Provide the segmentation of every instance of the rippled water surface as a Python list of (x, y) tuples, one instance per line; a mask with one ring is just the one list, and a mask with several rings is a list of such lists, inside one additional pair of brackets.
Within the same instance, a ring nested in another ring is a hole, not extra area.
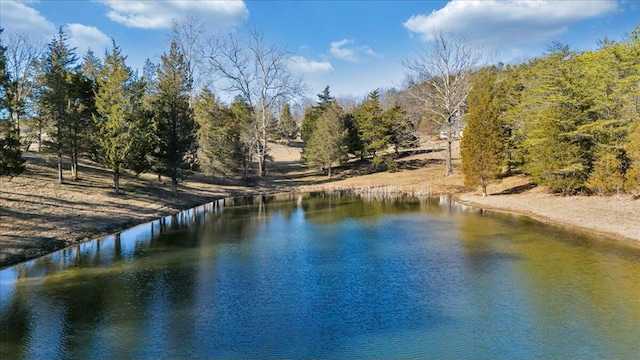
[(36, 359), (75, 358), (83, 359), (236, 358), (415, 358), (568, 359), (637, 358), (640, 354), (640, 252), (515, 216), (482, 212), (439, 199), (375, 202), (352, 197), (288, 196), (281, 198), (232, 199), (215, 203), (0, 271), (0, 358)]

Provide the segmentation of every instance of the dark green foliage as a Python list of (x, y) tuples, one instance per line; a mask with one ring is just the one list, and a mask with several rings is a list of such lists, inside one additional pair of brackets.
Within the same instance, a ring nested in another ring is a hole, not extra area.
[(67, 46), (68, 38), (61, 27), (57, 36), (49, 43), (47, 52), (42, 63), (42, 74), (39, 81), (41, 85), (38, 108), (40, 117), (48, 118), (53, 128), (49, 135), (51, 140), (46, 144), (58, 157), (58, 182), (63, 184), (62, 163), (62, 156), (68, 152), (69, 146), (68, 142), (69, 138), (68, 130), (69, 123), (72, 119), (71, 112), (76, 104), (71, 94), (74, 65), (77, 59), (73, 50)]
[[(11, 120), (0, 118), (0, 176), (15, 176), (21, 174), (25, 169), (24, 161), (20, 148), (20, 139), (17, 130)], [(6, 60), (6, 49), (0, 42), (0, 116), (10, 113), (7, 111), (8, 101), (7, 96), (8, 94), (7, 89), (9, 85), (9, 75), (7, 71)], [(3, 29), (0, 28), (0, 35)]]
[(151, 151), (151, 128), (148, 115), (143, 106), (144, 87), (142, 82), (136, 80), (132, 71), (125, 63), (125, 58), (114, 42), (112, 50), (106, 57), (104, 62), (97, 74), (98, 91), (96, 95), (97, 121), (100, 133), (99, 142), (99, 158), (105, 167), (113, 171), (115, 193), (119, 193), (119, 180), (122, 169), (131, 169), (138, 174), (150, 168), (145, 154)]
[(4, 129), (0, 128), (0, 134), (4, 134), (0, 138), (0, 176), (16, 176), (22, 173), (25, 169), (25, 161), (22, 157), (22, 153), (20, 149), (20, 141), (16, 131), (9, 129)]
[(386, 116), (379, 100), (379, 90), (375, 90), (368, 95), (366, 100), (358, 106), (355, 112), (355, 118), (362, 147), (365, 154), (371, 155), (375, 163), (379, 162), (378, 155), (389, 146), (392, 137), (391, 130), (391, 118)]
[(310, 139), (313, 132), (316, 126), (316, 122), (318, 118), (325, 109), (325, 108), (329, 106), (334, 99), (330, 94), (329, 86), (326, 86), (322, 93), (318, 94), (318, 101), (316, 106), (310, 107), (306, 107), (301, 126), (300, 133), (302, 141), (306, 143)]
[(95, 105), (94, 90), (95, 88), (94, 81), (86, 77), (81, 72), (75, 71), (70, 76), (70, 80), (68, 90), (68, 107), (67, 112), (65, 148), (68, 155), (71, 161), (71, 170), (73, 179), (78, 180), (78, 162), (80, 155), (95, 148), (93, 142), (97, 131), (94, 120), (94, 115), (96, 110)]
[(348, 134), (342, 118), (342, 109), (334, 102), (324, 105), (324, 110), (317, 119), (316, 127), (307, 143), (305, 147), (304, 156), (307, 163), (314, 166), (327, 170), (329, 178), (331, 178), (333, 166), (342, 162), (346, 159), (347, 151), (346, 139)]
[(359, 155), (363, 153), (363, 145), (359, 135), (358, 126), (356, 122), (356, 119), (353, 113), (349, 112), (344, 113), (342, 117), (344, 126), (347, 131), (346, 146), (347, 144), (347, 153), (355, 155)]
[(384, 115), (387, 119), (386, 121), (389, 125), (390, 138), (389, 141), (394, 147), (395, 152), (397, 155), (400, 149), (407, 149), (419, 147), (419, 142), (420, 140), (417, 134), (416, 124), (410, 119), (405, 110), (400, 104), (396, 102), (393, 107), (385, 111)]
[(577, 83), (580, 75), (580, 68), (574, 53), (568, 51), (566, 47), (557, 45), (557, 50), (538, 62), (534, 68), (540, 80), (539, 85), (526, 93), (523, 100), (530, 103), (527, 115), (531, 116), (527, 126), (527, 137), (523, 143), (526, 153), (524, 170), (531, 175), (537, 183), (549, 186), (552, 191), (570, 194), (584, 188), (591, 167), (593, 140), (578, 129), (588, 121), (585, 111), (588, 106)]
[(8, 103), (7, 95), (9, 84), (9, 75), (7, 71), (7, 65), (6, 52), (7, 48), (3, 45), (2, 40), (3, 39), (1, 35), (4, 30), (3, 28), (0, 28), (0, 110), (4, 111), (7, 109)]
[(241, 96), (239, 95), (235, 97), (230, 109), (236, 127), (240, 137), (239, 141), (241, 162), (243, 173), (243, 178), (247, 179), (249, 175), (249, 171), (252, 164), (252, 156), (254, 152), (256, 135), (257, 130), (255, 126), (252, 126), (253, 120), (253, 110), (246, 100)]
[(157, 71), (157, 91), (152, 101), (153, 121), (156, 144), (156, 156), (166, 169), (171, 178), (174, 194), (177, 194), (177, 187), (178, 181), (184, 174), (185, 155), (196, 147), (196, 133), (197, 127), (193, 117), (193, 112), (189, 104), (189, 96), (191, 88), (191, 80), (188, 76), (187, 65), (182, 54), (179, 49), (177, 44), (174, 40), (170, 46), (169, 53), (161, 55), (161, 63)]
[(501, 166), (503, 162), (503, 125), (500, 119), (498, 103), (494, 86), (496, 81), (495, 70), (486, 68), (477, 73), (467, 100), (469, 109), (465, 119), (466, 125), (461, 143), (462, 170), (465, 186), (481, 186), (483, 197), (487, 194), (486, 189), (487, 185), (495, 180), (501, 172)]
[(241, 128), (232, 111), (218, 102), (213, 93), (206, 87), (196, 98), (194, 104), (194, 118), (199, 125), (198, 130), (198, 139), (200, 151), (199, 160), (201, 168), (206, 175), (228, 177), (235, 176), (243, 160), (241, 137)]
[(628, 140), (626, 144), (626, 153), (631, 163), (630, 167), (625, 175), (625, 181), (624, 185), (626, 190), (633, 193), (640, 191), (640, 120), (638, 120), (628, 137)]
[(619, 43), (604, 39), (599, 50), (580, 53), (571, 52), (567, 46), (559, 43), (552, 44), (548, 54), (524, 64), (502, 70), (498, 75), (498, 93), (500, 116), (504, 123), (505, 147), (507, 155), (506, 164), (509, 170), (518, 168), (531, 176), (535, 182), (548, 186), (552, 191), (569, 194), (587, 190), (600, 194), (618, 193), (624, 190), (635, 191), (639, 176), (633, 152), (633, 132), (640, 116), (640, 39), (637, 35), (639, 26), (626, 41)]
[(295, 120), (292, 115), (289, 104), (285, 104), (282, 109), (280, 114), (278, 123), (277, 128), (277, 134), (279, 138), (284, 139), (288, 143), (291, 141), (296, 139), (298, 134), (298, 127)]

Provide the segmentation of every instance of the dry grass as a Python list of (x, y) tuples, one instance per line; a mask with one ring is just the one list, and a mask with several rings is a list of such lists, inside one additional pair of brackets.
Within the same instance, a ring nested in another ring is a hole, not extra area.
[[(336, 169), (334, 178), (330, 179), (319, 171), (305, 167), (300, 161), (300, 146), (272, 145), (271, 152), (274, 158), (268, 177), (248, 187), (238, 180), (224, 183), (199, 175), (192, 176), (180, 184), (178, 196), (174, 197), (167, 179), (161, 184), (153, 174), (144, 174), (139, 177), (124, 175), (121, 181), (121, 194), (117, 195), (113, 192), (111, 173), (87, 161), (80, 163), (80, 180), (68, 180), (62, 185), (57, 183), (55, 158), (34, 154), (27, 154), (27, 169), (24, 175), (10, 179), (0, 178), (0, 267), (5, 267), (89, 239), (223, 197), (251, 193), (301, 192), (342, 190), (367, 191), (378, 194), (409, 193), (424, 195), (465, 192), (471, 190), (464, 187), (458, 161), (454, 161), (455, 175), (445, 178), (441, 143), (427, 142), (420, 149), (402, 154), (397, 162), (400, 172), (376, 171), (369, 165), (355, 161)], [(462, 200), (483, 206), (523, 213), (546, 220), (584, 228), (623, 238), (640, 240), (639, 226), (640, 202), (627, 197), (602, 198), (588, 197), (562, 198), (547, 194), (544, 189), (532, 188), (525, 177), (511, 177), (489, 188), (490, 193), (503, 195), (484, 198), (473, 194), (460, 195)]]

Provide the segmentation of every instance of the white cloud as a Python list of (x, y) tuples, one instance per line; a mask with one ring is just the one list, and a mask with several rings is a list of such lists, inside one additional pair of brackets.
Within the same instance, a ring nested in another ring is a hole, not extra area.
[(51, 40), (56, 33), (56, 29), (55, 25), (44, 17), (36, 10), (20, 2), (2, 0), (0, 3), (0, 26), (6, 30), (26, 35), (34, 39), (45, 41)]
[(464, 33), (468, 38), (482, 40), (489, 45), (498, 46), (511, 46), (550, 40), (564, 33), (572, 23), (600, 16), (617, 11), (618, 6), (615, 0), (558, 1), (550, 0), (531, 0), (515, 1), (493, 0), (452, 0), (444, 7), (427, 15), (414, 15), (403, 24), (409, 31), (419, 34), (426, 41), (431, 40), (436, 31)]
[(291, 56), (288, 60), (288, 66), (291, 71), (302, 74), (311, 75), (322, 75), (330, 73), (334, 71), (333, 66), (328, 62), (320, 62), (309, 60), (302, 56)]
[(69, 35), (69, 45), (76, 48), (76, 54), (81, 58), (86, 52), (90, 47), (98, 56), (102, 56), (103, 50), (109, 47), (110, 42), (110, 38), (98, 29), (95, 27), (72, 23), (73, 24), (67, 24), (66, 30)]
[(330, 44), (330, 53), (337, 58), (345, 61), (354, 62), (360, 62), (362, 59), (362, 55), (366, 55), (372, 57), (378, 56), (369, 46), (355, 46), (355, 41), (352, 39), (343, 39), (343, 40), (332, 42)]
[(148, 1), (103, 0), (103, 3), (109, 7), (108, 16), (112, 20), (128, 27), (148, 29), (166, 29), (171, 28), (173, 19), (180, 19), (190, 15), (201, 17), (205, 23), (209, 24), (213, 27), (221, 28), (231, 26), (236, 26), (243, 22), (248, 16), (249, 12), (244, 2), (239, 0), (229, 1), (216, 1), (196, 0), (186, 1), (182, 0)]

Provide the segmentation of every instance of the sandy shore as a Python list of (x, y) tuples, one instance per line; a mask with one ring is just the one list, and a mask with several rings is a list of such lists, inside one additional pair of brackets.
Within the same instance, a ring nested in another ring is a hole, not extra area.
[(627, 242), (635, 246), (640, 246), (640, 200), (635, 200), (629, 195), (620, 195), (608, 197), (587, 196), (575, 196), (565, 197), (533, 190), (519, 194), (497, 195), (483, 197), (477, 194), (461, 194), (457, 196), (460, 202), (486, 209), (505, 211), (522, 214), (541, 221), (581, 230), (590, 233), (609, 237)]
[[(299, 164), (299, 149), (279, 146), (273, 149), (275, 162), (273, 174), (263, 183), (249, 187), (239, 183), (222, 183), (194, 175), (181, 185), (178, 197), (172, 195), (169, 182), (158, 183), (156, 176), (148, 174), (139, 177), (125, 176), (122, 180), (122, 194), (113, 194), (110, 173), (90, 163), (81, 164), (80, 180), (57, 184), (54, 160), (46, 157), (32, 154), (25, 174), (12, 179), (3, 179), (0, 188), (0, 269), (77, 243), (91, 239), (227, 196), (255, 193), (271, 193), (291, 191), (307, 192), (311, 191), (386, 186), (399, 191), (424, 194), (454, 193), (461, 202), (484, 208), (523, 214), (542, 221), (566, 226), (628, 242), (634, 246), (640, 246), (640, 200), (633, 200), (631, 196), (595, 197), (565, 197), (548, 194), (544, 189), (528, 187), (528, 180), (521, 176), (512, 177), (490, 187), (490, 196), (484, 198), (464, 187), (458, 170), (454, 176), (444, 178), (441, 153), (429, 151), (402, 158), (399, 164), (402, 171), (395, 173), (383, 172), (361, 173), (361, 169), (338, 169), (336, 178), (329, 180), (324, 176)], [(511, 193), (518, 188), (525, 188), (516, 194)]]

